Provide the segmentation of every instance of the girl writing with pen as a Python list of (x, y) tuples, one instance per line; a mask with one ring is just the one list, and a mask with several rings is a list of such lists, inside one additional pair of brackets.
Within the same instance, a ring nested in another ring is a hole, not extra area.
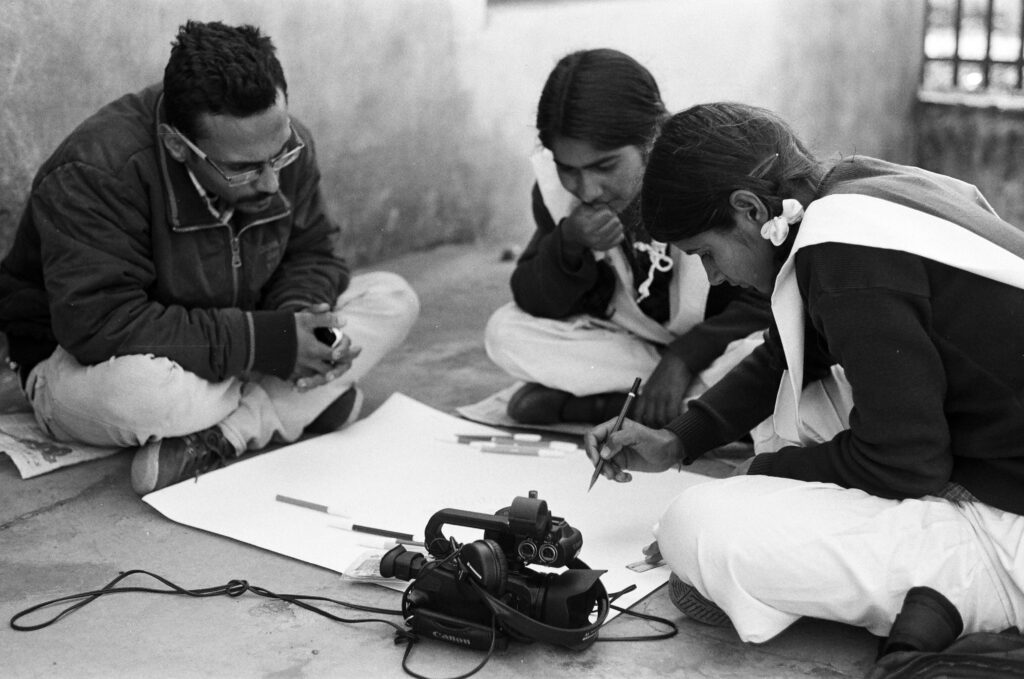
[(784, 121), (769, 111), (737, 103), (699, 105), (672, 117), (651, 151), (642, 189), (643, 220), (651, 234), (701, 258), (711, 281), (746, 285), (772, 296), (773, 321), (763, 345), (661, 430), (627, 420), (621, 431), (609, 435), (610, 421), (585, 435), (588, 454), (610, 479), (629, 481), (629, 471), (658, 472), (687, 464), (712, 448), (734, 439), (765, 418), (776, 434), (774, 448), (754, 456), (744, 474), (689, 487), (668, 508), (655, 531), (660, 551), (672, 570), (672, 598), (685, 613), (706, 623), (733, 623), (742, 640), (767, 641), (802, 616), (841, 621), (886, 637), (900, 611), (927, 611), (940, 633), (920, 640), (936, 651), (960, 634), (1024, 627), (1024, 409), (1024, 232), (998, 218), (976, 188), (946, 176), (857, 155), (826, 165), (818, 161)]

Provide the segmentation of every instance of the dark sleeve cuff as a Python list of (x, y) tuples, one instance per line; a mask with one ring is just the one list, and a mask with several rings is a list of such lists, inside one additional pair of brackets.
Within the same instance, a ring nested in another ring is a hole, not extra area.
[(551, 256), (565, 275), (587, 279), (593, 278), (593, 271), (596, 266), (596, 260), (592, 250), (584, 247), (576, 247), (579, 251), (576, 256), (579, 260), (578, 264), (572, 265), (567, 260), (566, 250), (574, 247), (565, 243), (562, 230), (563, 220), (556, 225), (552, 238), (549, 240), (552, 251)]
[(747, 475), (773, 475), (773, 467), (775, 460), (778, 456), (777, 453), (762, 453), (754, 456), (753, 460), (748, 468)]
[(690, 408), (687, 412), (669, 423), (664, 427), (679, 438), (683, 446), (684, 456), (681, 461), (681, 465), (689, 465), (706, 452), (727, 442), (722, 435), (716, 421), (708, 414), (700, 409)]
[(288, 311), (264, 311), (251, 314), (253, 324), (252, 371), (287, 379), (294, 371), (297, 352), (297, 338), (294, 314)]
[(686, 333), (672, 341), (666, 348), (668, 352), (682, 360), (687, 367), (694, 376), (706, 369), (720, 354), (719, 348), (705, 341), (700, 337), (690, 333)]

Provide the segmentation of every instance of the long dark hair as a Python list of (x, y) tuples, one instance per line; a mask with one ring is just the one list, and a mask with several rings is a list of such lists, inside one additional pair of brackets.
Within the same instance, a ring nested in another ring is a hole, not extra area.
[(760, 198), (773, 217), (781, 214), (781, 200), (791, 197), (797, 185), (816, 186), (823, 173), (823, 167), (783, 119), (769, 110), (737, 103), (721, 102), (698, 105), (672, 116), (664, 125), (650, 153), (641, 188), (641, 211), (644, 224), (654, 238), (670, 242), (687, 238), (711, 229), (731, 226), (729, 201), (732, 192), (742, 189), (750, 190)]
[(602, 151), (629, 145), (645, 148), (655, 135), (660, 124), (667, 116), (657, 83), (649, 71), (632, 57), (613, 49), (601, 48), (574, 52), (561, 58), (548, 77), (539, 99), (536, 124), (541, 143), (550, 150), (555, 136), (562, 136), (588, 142)]

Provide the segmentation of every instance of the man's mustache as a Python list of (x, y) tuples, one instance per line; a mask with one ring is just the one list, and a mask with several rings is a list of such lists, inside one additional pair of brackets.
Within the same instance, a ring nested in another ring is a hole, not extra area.
[(252, 197), (239, 200), (236, 203), (236, 205), (245, 205), (256, 204), (261, 202), (276, 195), (276, 193), (261, 193)]

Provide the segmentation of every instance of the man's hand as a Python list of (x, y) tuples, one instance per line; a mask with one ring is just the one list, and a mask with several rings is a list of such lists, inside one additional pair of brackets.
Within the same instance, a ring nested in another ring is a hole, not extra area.
[(601, 458), (606, 460), (602, 473), (605, 477), (620, 482), (629, 482), (632, 477), (625, 469), (646, 472), (660, 472), (669, 469), (682, 458), (682, 443), (674, 434), (664, 429), (652, 429), (626, 418), (620, 430), (608, 436), (616, 420), (610, 420), (588, 431), (584, 437), (585, 450), (592, 463), (596, 466)]
[(346, 335), (333, 348), (322, 342), (314, 335), (317, 327), (326, 327), (338, 329), (344, 327), (344, 321), (337, 312), (332, 312), (328, 304), (320, 304), (295, 314), (297, 337), (297, 348), (296, 367), (291, 377), (299, 391), (305, 391), (338, 378), (347, 372), (356, 356), (361, 352), (361, 348), (352, 346), (350, 338)]
[(692, 374), (682, 359), (666, 351), (647, 381), (633, 408), (633, 414), (638, 421), (650, 427), (661, 427), (685, 411), (684, 399), (692, 380)]
[(607, 251), (621, 243), (624, 237), (624, 229), (616, 213), (605, 206), (590, 206), (580, 203), (562, 223), (563, 238), (569, 243), (597, 251)]

